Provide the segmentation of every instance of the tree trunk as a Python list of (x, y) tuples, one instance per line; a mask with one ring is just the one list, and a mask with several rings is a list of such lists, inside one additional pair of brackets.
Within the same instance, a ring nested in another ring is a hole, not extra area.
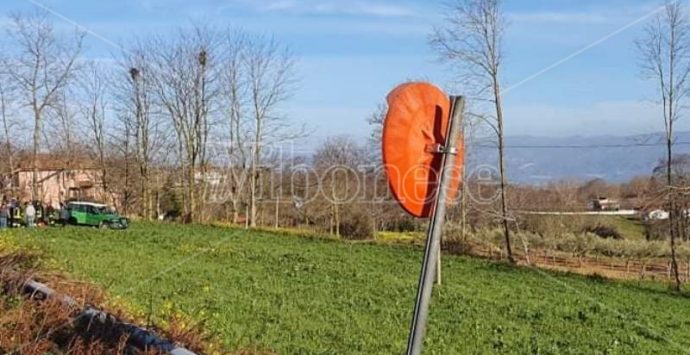
[(279, 209), (280, 199), (280, 195), (278, 195), (277, 197), (276, 195), (275, 210), (275, 226), (273, 226), (277, 229), (279, 226)]
[(334, 204), (335, 220), (335, 233), (338, 238), (340, 238), (340, 216), (338, 203), (337, 202)]
[(130, 184), (129, 179), (130, 181), (129, 162), (129, 140), (130, 134), (129, 130), (126, 130), (125, 135), (126, 136), (124, 144), (125, 145), (124, 150), (124, 182), (123, 207), (124, 215), (127, 216), (129, 215), (129, 210)]
[(262, 117), (256, 116), (256, 126), (255, 139), (252, 159), (251, 174), (252, 172), (251, 181), (251, 191), (250, 195), (251, 215), (251, 226), (256, 227), (257, 204), (256, 206), (257, 196), (258, 180), (260, 159), (261, 155), (260, 148), (261, 150), (261, 139), (262, 135), (261, 131), (262, 127)]
[(140, 188), (141, 198), (142, 216), (145, 220), (149, 220), (148, 201), (147, 180), (146, 173), (146, 169), (142, 162), (140, 162)]
[(4, 132), (5, 136), (5, 143), (7, 151), (8, 157), (9, 172), (8, 176), (12, 176), (14, 172), (14, 160), (11, 141), (10, 136), (10, 127), (7, 120), (6, 103), (5, 95), (3, 91), (1, 99), (2, 100), (1, 104), (3, 123)]
[(188, 187), (187, 185), (188, 191), (188, 206), (189, 204), (188, 218), (189, 222), (194, 222), (200, 216), (197, 216), (197, 204), (195, 190), (195, 166), (196, 164), (194, 160), (192, 160), (189, 165), (188, 170)]
[(245, 229), (249, 229), (250, 225), (249, 224), (249, 215), (248, 217), (249, 211), (249, 207), (248, 205), (245, 209)]
[[(676, 212), (675, 195), (672, 189), (673, 184), (672, 177), (672, 120), (669, 120), (667, 140), (667, 163), (666, 167), (667, 171), (667, 186), (669, 197), (668, 207), (669, 211), (669, 227), (671, 251), (671, 266), (675, 279), (675, 287), (676, 291), (680, 291), (681, 287), (680, 277), (678, 272), (678, 268), (676, 252), (676, 236), (677, 232), (676, 219)], [(669, 105), (669, 114), (672, 115), (672, 107)]]
[(497, 74), (493, 78), (494, 93), (498, 130), (499, 169), (500, 181), (501, 211), (501, 216), (507, 255), (508, 259), (511, 263), (515, 263), (515, 260), (513, 256), (510, 237), (510, 233), (507, 209), (506, 192), (507, 183), (506, 183), (504, 147), (504, 133), (503, 116), (502, 103), (500, 89), (500, 85), (498, 81)]
[(232, 222), (233, 224), (237, 224), (238, 223), (239, 213), (238, 209), (239, 207), (239, 201), (237, 197), (235, 196), (233, 196), (232, 201), (231, 200), (232, 204), (233, 213)]
[(104, 196), (107, 200), (108, 203), (112, 202), (110, 196), (109, 191), (107, 171), (107, 168), (104, 155), (103, 149), (101, 148), (99, 156), (99, 160), (101, 168), (101, 182), (103, 190)]
[(250, 207), (250, 222), (252, 227), (256, 227), (257, 206), (256, 205), (257, 198), (256, 194), (257, 184), (257, 169), (255, 165), (256, 164), (252, 164), (252, 170), (251, 168), (252, 174), (251, 180)]
[(34, 114), (35, 122), (34, 120), (33, 143), (33, 150), (32, 173), (32, 195), (31, 197), (32, 201), (38, 199), (38, 159), (40, 139), (41, 123), (41, 117), (38, 108), (34, 107)]

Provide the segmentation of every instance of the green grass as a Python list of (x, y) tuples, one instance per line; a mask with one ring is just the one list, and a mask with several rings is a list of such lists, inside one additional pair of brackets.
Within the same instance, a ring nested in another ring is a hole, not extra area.
[[(42, 249), (52, 258), (51, 265), (59, 265), (77, 277), (92, 280), (106, 287), (114, 298), (126, 300), (140, 311), (153, 310), (155, 321), (172, 312), (181, 312), (195, 319), (207, 319), (206, 326), (230, 349), (256, 348), (276, 351), (281, 354), (398, 354), (404, 351), (422, 251), (411, 247), (355, 244), (214, 227), (135, 224), (130, 230), (118, 231), (73, 228), (2, 232), (0, 238)], [(681, 353), (690, 347), (686, 330), (690, 322), (690, 298), (669, 294), (662, 285), (612, 282), (572, 275), (538, 271), (467, 258), (446, 256), (444, 260), (443, 285), (435, 289), (425, 350), (427, 354), (493, 353), (584, 354)]]
[(544, 225), (553, 225), (558, 226), (552, 229), (543, 230), (540, 232), (552, 233), (564, 230), (573, 233), (581, 233), (585, 227), (593, 227), (598, 225), (614, 227), (621, 235), (625, 240), (645, 240), (645, 232), (643, 223), (637, 218), (626, 216), (594, 215), (562, 216), (545, 215), (543, 216), (531, 216), (535, 219), (539, 219)]
[(639, 219), (622, 216), (592, 216), (598, 223), (602, 225), (615, 227), (618, 231), (625, 239), (634, 240), (644, 240), (645, 236), (644, 227), (642, 223)]

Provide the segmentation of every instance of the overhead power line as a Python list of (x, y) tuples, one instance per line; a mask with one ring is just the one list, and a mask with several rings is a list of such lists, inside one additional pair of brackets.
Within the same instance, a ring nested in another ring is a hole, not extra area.
[[(662, 143), (640, 143), (618, 144), (602, 144), (580, 145), (505, 145), (505, 149), (585, 149), (608, 148), (623, 148), (646, 147), (661, 147), (666, 146), (666, 143), (660, 142)], [(478, 144), (470, 144), (469, 147), (484, 148), (496, 148), (496, 145)], [(684, 145), (690, 145), (690, 142), (674, 142), (673, 146)]]

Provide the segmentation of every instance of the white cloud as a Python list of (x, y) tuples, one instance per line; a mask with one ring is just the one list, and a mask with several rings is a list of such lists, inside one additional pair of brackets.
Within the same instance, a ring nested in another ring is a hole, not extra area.
[(524, 13), (511, 13), (507, 14), (508, 19), (514, 22), (545, 23), (578, 24), (592, 24), (609, 23), (613, 22), (617, 19), (606, 14), (590, 12), (526, 12)]
[(406, 17), (415, 15), (417, 12), (412, 8), (393, 3), (365, 1), (364, 0), (354, 1), (322, 0), (307, 0), (303, 1), (289, 0), (264, 0), (251, 2), (259, 11), (284, 12), (311, 15), (352, 15), (382, 17)]
[[(328, 19), (320, 18), (306, 21), (275, 22), (270, 24), (270, 31), (284, 35), (312, 35), (315, 33), (334, 35), (370, 35), (368, 34), (391, 36), (405, 36), (405, 38), (409, 38), (413, 36), (417, 38), (424, 38), (430, 32), (430, 26), (418, 21), (409, 21), (405, 23), (402, 21), (379, 21), (372, 19), (365, 19), (355, 18), (335, 21)], [(241, 20), (236, 22), (244, 29), (261, 33), (265, 33), (267, 29), (266, 24), (248, 20)]]
[(574, 11), (546, 11), (510, 12), (506, 14), (509, 20), (517, 24), (521, 23), (542, 25), (547, 24), (586, 25), (607, 24), (614, 24), (624, 22), (629, 22), (650, 14), (659, 10), (659, 4), (645, 3), (634, 5), (629, 4), (623, 5), (607, 4), (603, 3), (589, 8), (581, 9)]

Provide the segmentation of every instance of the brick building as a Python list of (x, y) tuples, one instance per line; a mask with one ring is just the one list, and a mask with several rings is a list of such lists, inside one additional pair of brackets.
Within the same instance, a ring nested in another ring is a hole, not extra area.
[[(104, 202), (109, 202), (102, 184), (102, 172), (89, 158), (83, 158), (70, 160), (50, 155), (40, 155), (37, 160), (37, 196), (33, 199), (42, 201), (44, 204), (58, 207), (60, 202), (71, 200), (82, 200)], [(16, 198), (20, 201), (28, 201), (32, 199), (32, 186), (34, 173), (32, 159), (28, 158), (23, 160), (10, 176), (6, 176), (2, 182), (3, 191), (5, 199)]]

